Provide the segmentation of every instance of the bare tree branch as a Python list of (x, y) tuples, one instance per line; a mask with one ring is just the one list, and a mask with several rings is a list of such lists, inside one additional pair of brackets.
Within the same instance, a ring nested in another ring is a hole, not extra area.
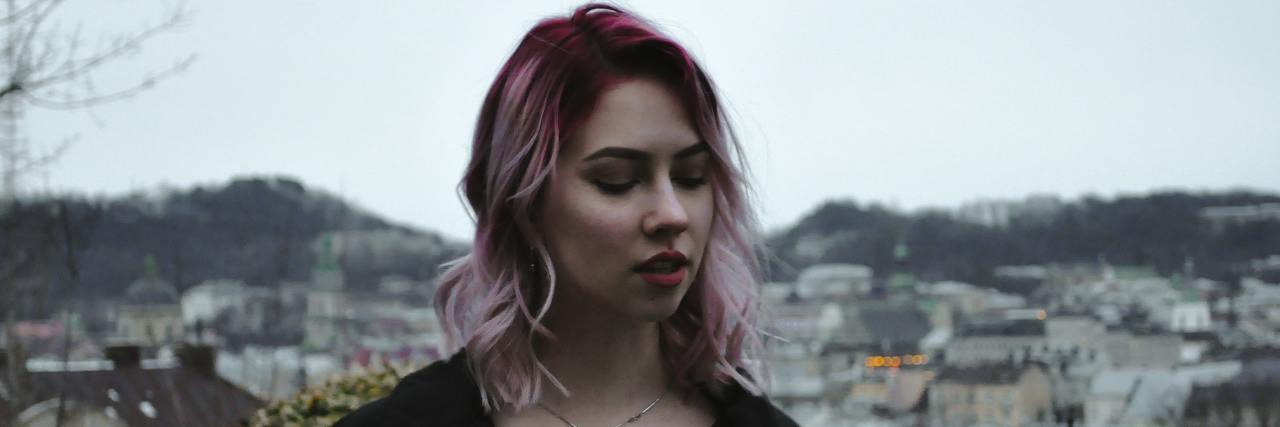
[(160, 72), (147, 77), (135, 85), (112, 93), (81, 98), (78, 98), (71, 94), (64, 95), (64, 99), (48, 99), (32, 93), (27, 94), (26, 99), (33, 105), (45, 108), (56, 109), (78, 109), (87, 108), (132, 97), (153, 87), (161, 81), (167, 79), (184, 71), (196, 60), (196, 55), (191, 55), (178, 63)]
[(20, 32), (17, 40), (10, 40), (9, 43), (16, 43), (15, 47), (17, 50), (15, 68), (13, 74), (12, 81), (25, 81), (30, 73), (34, 71), (28, 58), (33, 48), (33, 41), (45, 21), (52, 13), (64, 0), (50, 0), (45, 8), (37, 10), (31, 20), (24, 32)]
[(126, 53), (137, 50), (142, 43), (162, 33), (177, 27), (186, 21), (186, 12), (182, 9), (177, 9), (166, 20), (155, 26), (146, 29), (136, 34), (118, 39), (111, 47), (88, 58), (79, 60), (69, 57), (60, 72), (32, 80), (27, 85), (33, 90), (48, 85), (75, 79), (108, 62), (121, 57)]
[(4, 177), (0, 191), (0, 202), (17, 196), (24, 177), (53, 162), (64, 153), (76, 138), (67, 139), (50, 151), (37, 156), (28, 149), (29, 143), (21, 131), (25, 108), (33, 107), (60, 110), (84, 109), (93, 115), (92, 107), (133, 97), (186, 70), (196, 59), (196, 55), (189, 55), (174, 64), (114, 90), (98, 91), (95, 78), (102, 67), (127, 57), (140, 50), (142, 45), (163, 33), (176, 29), (186, 22), (188, 13), (184, 2), (163, 13), (160, 23), (144, 25), (142, 29), (109, 38), (97, 48), (84, 52), (81, 25), (77, 24), (68, 34), (61, 31), (54, 16), (67, 2), (63, 0), (33, 0), (20, 6), (17, 0), (8, 0), (4, 18), (0, 18), (0, 47), (5, 61), (0, 63), (0, 71), (9, 75), (0, 76), (0, 139), (0, 176)]
[(0, 89), (0, 99), (13, 93), (19, 92), (23, 90), (22, 86), (14, 82), (11, 82), (2, 89)]
[(38, 0), (30, 3), (24, 7), (5, 16), (0, 18), (0, 25), (9, 25), (22, 19), (33, 10), (37, 9), (41, 2), (46, 2), (57, 1), (55, 0)]
[(34, 157), (24, 153), (13, 166), (14, 172), (19, 174), (26, 173), (47, 165), (58, 158), (78, 139), (78, 135), (72, 135), (65, 138), (51, 150), (41, 155)]

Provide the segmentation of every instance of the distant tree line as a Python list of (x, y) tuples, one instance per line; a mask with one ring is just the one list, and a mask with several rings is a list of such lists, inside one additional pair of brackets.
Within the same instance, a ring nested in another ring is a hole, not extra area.
[[(155, 255), (161, 276), (172, 283), (181, 291), (209, 279), (235, 279), (256, 286), (274, 286), (283, 281), (307, 281), (317, 254), (312, 245), (322, 233), (341, 230), (389, 230), (432, 239), (448, 250), (426, 260), (411, 253), (388, 253), (376, 263), (353, 263), (342, 260), (349, 288), (357, 290), (371, 289), (383, 275), (398, 275), (414, 280), (426, 281), (435, 275), (435, 266), (461, 253), (460, 245), (446, 241), (438, 235), (387, 222), (320, 191), (309, 190), (292, 178), (239, 178), (226, 185), (152, 194), (138, 194), (112, 199), (73, 197), (21, 200), (0, 213), (0, 223), (5, 224), (0, 236), (0, 251), (5, 251), (10, 283), (36, 283), (31, 287), (43, 289), (42, 303), (73, 296), (91, 299), (122, 294), (141, 275), (144, 256)], [(58, 208), (68, 213), (68, 218), (93, 218), (92, 228), (83, 223), (82, 249), (79, 255), (80, 286), (72, 296), (47, 285), (66, 273), (56, 267)], [(56, 304), (29, 304), (34, 311), (56, 310)], [(27, 262), (20, 266), (10, 266), (16, 259), (7, 255), (20, 253)]]
[[(387, 222), (324, 192), (308, 189), (294, 179), (275, 177), (239, 178), (225, 185), (110, 198), (66, 197), (18, 201), (0, 213), (0, 272), (10, 289), (20, 283), (40, 301), (25, 306), (51, 309), (72, 290), (53, 284), (69, 282), (67, 260), (74, 261), (78, 279), (73, 296), (91, 298), (119, 295), (140, 275), (143, 257), (155, 255), (161, 275), (182, 290), (209, 279), (238, 279), (255, 286), (274, 286), (283, 281), (307, 281), (317, 253), (311, 245), (322, 233), (338, 230), (393, 231), (434, 240), (444, 249), (427, 257), (419, 253), (380, 253), (358, 244), (349, 248), (342, 261), (349, 289), (371, 290), (383, 276), (396, 275), (418, 281), (431, 280), (440, 264), (466, 252), (466, 244), (446, 241), (438, 235)], [(1105, 200), (1091, 197), (1065, 204), (1049, 218), (1012, 218), (1006, 227), (991, 227), (962, 221), (943, 211), (903, 213), (879, 205), (842, 201), (826, 202), (790, 228), (768, 238), (770, 280), (792, 281), (804, 267), (819, 263), (852, 263), (870, 266), (882, 280), (896, 272), (910, 272), (922, 280), (958, 280), (1017, 291), (1028, 287), (993, 276), (995, 266), (1108, 261), (1115, 265), (1144, 265), (1162, 274), (1180, 274), (1187, 259), (1192, 259), (1197, 276), (1234, 282), (1249, 260), (1280, 253), (1280, 221), (1267, 221), (1212, 227), (1199, 215), (1204, 207), (1238, 206), (1280, 201), (1279, 195), (1240, 192), (1209, 194), (1167, 192)], [(908, 249), (904, 260), (894, 256), (898, 245)]]
[[(934, 210), (911, 214), (895, 211), (880, 205), (841, 201), (825, 203), (791, 228), (768, 238), (771, 252), (770, 275), (773, 280), (793, 280), (804, 266), (820, 263), (853, 263), (871, 266), (881, 278), (900, 270), (907, 270), (923, 280), (960, 280), (987, 286), (1002, 285), (993, 275), (994, 266), (1094, 262), (1104, 259), (1114, 265), (1147, 266), (1164, 275), (1180, 274), (1189, 258), (1197, 276), (1235, 283), (1240, 275), (1249, 273), (1243, 265), (1249, 260), (1280, 253), (1280, 221), (1271, 220), (1213, 227), (1200, 216), (1201, 208), (1250, 205), (1280, 201), (1280, 195), (1245, 192), (1198, 194), (1179, 192), (1165, 192), (1141, 196), (1126, 196), (1108, 200), (1090, 196), (1064, 205), (1048, 218), (1012, 218), (1006, 227), (991, 227), (958, 220), (948, 212)], [(894, 248), (901, 242), (910, 252), (905, 262), (896, 260)]]

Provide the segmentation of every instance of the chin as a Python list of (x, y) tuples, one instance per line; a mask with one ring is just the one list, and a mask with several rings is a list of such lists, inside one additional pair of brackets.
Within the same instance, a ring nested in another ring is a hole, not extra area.
[(653, 295), (634, 304), (627, 310), (634, 319), (641, 322), (657, 322), (665, 320), (676, 313), (684, 296), (684, 290), (665, 294), (661, 294)]

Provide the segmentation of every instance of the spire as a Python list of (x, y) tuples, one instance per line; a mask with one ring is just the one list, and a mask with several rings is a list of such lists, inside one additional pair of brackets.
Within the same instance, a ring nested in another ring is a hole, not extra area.
[(900, 239), (895, 246), (894, 251), (894, 260), (900, 263), (904, 263), (909, 257), (910, 253), (909, 247)]
[(158, 269), (156, 261), (154, 255), (148, 253), (144, 258), (144, 273), (143, 277), (147, 279), (158, 279)]
[(1195, 286), (1195, 274), (1194, 259), (1188, 255), (1184, 260), (1182, 271), (1179, 273), (1174, 273), (1171, 281), (1174, 289), (1180, 293), (1183, 302), (1200, 302), (1204, 300)]
[(899, 293), (913, 290), (916, 285), (916, 280), (910, 269), (909, 263), (910, 249), (900, 237), (893, 250), (894, 264), (894, 271), (889, 280), (888, 286), (891, 293)]
[(339, 263), (334, 249), (333, 234), (325, 234), (321, 242), (321, 252), (318, 258), (315, 266), (315, 270), (320, 271), (332, 271), (338, 269)]
[(313, 287), (331, 291), (338, 291), (344, 288), (344, 275), (340, 263), (339, 254), (342, 244), (341, 237), (329, 232), (320, 237), (319, 253), (313, 266), (311, 274)]

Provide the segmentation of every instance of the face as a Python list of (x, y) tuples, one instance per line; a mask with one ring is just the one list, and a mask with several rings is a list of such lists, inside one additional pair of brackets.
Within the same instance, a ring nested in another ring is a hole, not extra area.
[[(710, 155), (676, 95), (663, 84), (645, 78), (622, 82), (602, 94), (593, 112), (561, 149), (535, 224), (548, 246), (557, 276), (557, 289), (550, 313), (555, 317), (586, 312), (641, 322), (659, 321), (673, 314), (699, 271), (713, 216), (713, 195), (709, 178)], [(655, 255), (669, 250), (680, 251), (688, 260), (683, 279), (665, 287), (652, 283), (635, 268)]]

